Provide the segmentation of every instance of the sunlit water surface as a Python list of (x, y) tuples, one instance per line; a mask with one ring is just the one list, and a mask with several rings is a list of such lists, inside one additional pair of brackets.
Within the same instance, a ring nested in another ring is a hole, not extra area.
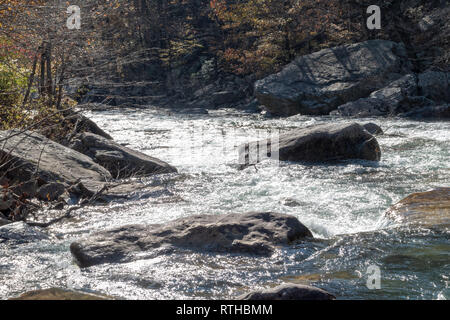
[[(145, 179), (144, 183), (167, 186), (166, 199), (147, 197), (79, 210), (73, 219), (54, 226), (46, 231), (52, 239), (19, 244), (0, 244), (0, 298), (8, 298), (33, 289), (53, 287), (73, 288), (128, 299), (227, 299), (257, 288), (265, 288), (284, 282), (311, 284), (329, 291), (341, 299), (449, 299), (450, 249), (448, 228), (433, 230), (425, 229), (395, 228), (382, 215), (389, 206), (411, 193), (449, 185), (450, 167), (450, 122), (421, 122), (393, 119), (359, 119), (361, 123), (372, 121), (380, 125), (386, 133), (378, 138), (382, 151), (382, 160), (378, 163), (364, 161), (326, 165), (306, 165), (268, 160), (238, 171), (238, 156), (235, 146), (294, 128), (322, 123), (350, 121), (325, 117), (296, 116), (285, 119), (266, 119), (260, 116), (226, 111), (216, 111), (206, 115), (175, 114), (153, 109), (140, 110), (98, 111), (87, 114), (119, 142), (176, 166), (180, 174)], [(69, 250), (69, 243), (92, 232), (131, 223), (161, 223), (192, 214), (217, 214), (264, 210), (293, 214), (313, 232), (316, 239), (279, 250), (269, 258), (235, 255), (216, 255), (183, 251), (125, 264), (108, 264), (80, 270), (73, 262)], [(367, 287), (367, 267), (378, 265), (381, 271), (381, 290), (372, 290)]]

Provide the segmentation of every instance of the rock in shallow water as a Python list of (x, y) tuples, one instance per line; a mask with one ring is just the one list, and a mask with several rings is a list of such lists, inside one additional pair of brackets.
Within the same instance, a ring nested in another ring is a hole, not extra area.
[(87, 267), (99, 264), (126, 262), (145, 258), (145, 254), (150, 252), (154, 249), (160, 248), (168, 245), (183, 248), (201, 251), (221, 253), (238, 253), (262, 255), (270, 255), (276, 246), (281, 246), (306, 237), (312, 237), (311, 232), (294, 217), (284, 214), (269, 212), (252, 212), (243, 214), (209, 215), (190, 216), (172, 221), (163, 225), (135, 225), (125, 226), (94, 234), (88, 238), (72, 243), (70, 247), (71, 252), (78, 264), (82, 267)]
[(388, 218), (404, 223), (431, 226), (450, 226), (450, 188), (439, 188), (437, 189), (425, 192), (412, 194), (392, 206), (385, 214)]
[(0, 227), (0, 243), (6, 242), (11, 243), (12, 242), (16, 244), (34, 242), (34, 241), (45, 240), (50, 239), (47, 235), (41, 232), (36, 228), (30, 226), (23, 222), (15, 222), (4, 225)]
[[(244, 145), (239, 148), (240, 159), (256, 159), (256, 156), (249, 154), (250, 150), (270, 150), (275, 153), (278, 150), (280, 160), (284, 161), (307, 162), (324, 162), (354, 159), (358, 159), (374, 161), (379, 161), (381, 156), (381, 151), (378, 143), (375, 137), (368, 132), (364, 127), (356, 123), (346, 123), (342, 124), (324, 124), (300, 129), (296, 129), (279, 136), (279, 145), (272, 145), (272, 141), (264, 140)], [(267, 148), (259, 148), (266, 144)], [(261, 158), (265, 156), (262, 153)]]
[(178, 171), (175, 168), (160, 160), (149, 156), (140, 152), (125, 147), (113, 141), (92, 133), (81, 133), (75, 137), (70, 147), (75, 150), (91, 157), (95, 162), (108, 169), (114, 178), (127, 178), (131, 176), (139, 176), (163, 173), (170, 173)]
[(283, 68), (281, 72), (269, 76), (255, 83), (255, 94), (261, 104), (265, 106), (272, 115), (288, 116), (298, 114), (310, 114), (315, 115), (328, 113), (344, 103), (368, 96), (372, 92), (383, 87), (392, 81), (397, 79), (402, 75), (410, 72), (410, 67), (404, 46), (394, 42), (383, 40), (371, 40), (365, 42), (326, 49), (298, 58)]
[(257, 291), (242, 295), (237, 298), (239, 300), (334, 300), (335, 296), (321, 289), (306, 285), (303, 285), (287, 283), (278, 286), (274, 288), (267, 289), (262, 291)]

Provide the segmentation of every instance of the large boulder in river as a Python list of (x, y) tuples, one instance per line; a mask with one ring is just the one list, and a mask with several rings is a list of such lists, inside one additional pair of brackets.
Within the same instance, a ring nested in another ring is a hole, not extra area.
[(132, 176), (140, 176), (176, 172), (177, 170), (165, 162), (142, 153), (128, 148), (113, 141), (92, 133), (85, 132), (78, 135), (74, 138), (70, 146), (73, 149), (87, 155), (103, 167), (108, 169), (114, 178), (126, 178)]
[[(250, 143), (239, 148), (240, 159), (255, 159), (257, 156), (249, 154), (250, 150), (265, 150), (270, 148), (260, 148), (260, 146), (270, 145), (271, 152), (278, 152), (279, 156), (279, 160), (299, 162), (330, 162), (344, 160), (357, 159), (375, 161), (379, 161), (381, 156), (380, 147), (375, 137), (371, 134), (362, 126), (356, 123), (343, 123), (339, 124), (324, 124), (293, 130), (287, 133), (280, 135), (278, 145), (269, 140), (264, 140)], [(262, 159), (266, 155), (260, 155)]]
[(402, 223), (431, 226), (450, 226), (450, 188), (440, 188), (425, 192), (411, 194), (391, 207), (386, 213), (386, 217)]
[(6, 171), (6, 176), (11, 180), (10, 184), (18, 182), (34, 181), (35, 177), (39, 186), (57, 181), (71, 184), (77, 181), (81, 181), (87, 185), (92, 181), (106, 181), (112, 178), (110, 173), (104, 168), (96, 163), (90, 158), (83, 154), (59, 144), (35, 132), (22, 132), (18, 130), (12, 130), (8, 131), (0, 131), (0, 163), (3, 163), (2, 171)]
[(279, 73), (271, 75), (255, 83), (255, 94), (260, 103), (265, 106), (272, 115), (288, 116), (299, 114), (308, 114), (315, 115), (328, 114), (342, 104), (367, 96), (374, 91), (379, 89), (391, 82), (410, 72), (410, 66), (404, 46), (395, 42), (383, 40), (371, 40), (365, 42), (326, 49), (307, 55), (298, 58), (283, 68)]
[(335, 296), (331, 294), (324, 290), (314, 287), (306, 285), (294, 284), (290, 283), (286, 283), (273, 288), (268, 289), (259, 291), (255, 291), (247, 294), (242, 295), (237, 298), (239, 300), (334, 300)]
[(97, 233), (86, 239), (71, 243), (70, 249), (77, 262), (82, 268), (104, 263), (125, 262), (154, 256), (153, 250), (169, 246), (209, 252), (226, 253), (241, 253), (261, 255), (271, 254), (275, 246), (286, 245), (297, 240), (312, 236), (310, 231), (294, 217), (289, 215), (269, 212), (242, 214), (210, 215), (200, 215), (181, 218), (162, 225), (131, 225)]

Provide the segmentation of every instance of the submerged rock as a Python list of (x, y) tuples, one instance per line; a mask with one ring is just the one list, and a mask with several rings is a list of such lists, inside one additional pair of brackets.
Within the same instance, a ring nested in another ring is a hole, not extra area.
[(405, 74), (410, 73), (410, 66), (404, 46), (395, 42), (383, 40), (372, 40), (364, 42), (326, 49), (307, 55), (298, 58), (283, 68), (279, 73), (271, 75), (255, 83), (255, 94), (260, 103), (265, 106), (272, 115), (288, 116), (299, 114), (309, 114), (313, 115), (328, 114), (342, 104), (368, 96), (372, 92), (381, 88)]
[(39, 240), (45, 240), (49, 238), (47, 235), (39, 231), (34, 227), (32, 227), (23, 222), (15, 222), (4, 225), (0, 227), (0, 243), (5, 242), (23, 243), (32, 242)]
[(56, 288), (48, 288), (50, 289), (36, 290), (30, 291), (23, 294), (15, 298), (12, 298), (8, 300), (109, 300), (109, 298), (105, 296), (98, 295), (72, 290)]
[(392, 206), (385, 214), (385, 216), (398, 222), (410, 224), (414, 224), (430, 226), (446, 226), (450, 225), (450, 188), (440, 188), (430, 191), (412, 194)]
[(67, 184), (71, 184), (77, 181), (106, 181), (112, 178), (109, 172), (104, 168), (93, 161), (87, 156), (48, 139), (38, 133), (26, 131), (22, 133), (18, 130), (11, 130), (9, 131), (0, 131), (0, 160), (6, 164), (1, 168), (7, 172), (6, 176), (11, 180), (10, 183), (32, 181), (36, 178), (38, 186), (59, 181)]
[(272, 288), (260, 291), (256, 291), (246, 294), (242, 295), (237, 298), (239, 300), (332, 300), (336, 299), (336, 297), (324, 290), (307, 285), (303, 285), (288, 283)]
[(258, 146), (267, 145), (271, 152), (278, 151), (280, 160), (286, 161), (307, 162), (327, 162), (354, 159), (358, 159), (374, 161), (379, 161), (381, 156), (380, 148), (376, 138), (372, 135), (362, 126), (356, 123), (346, 123), (342, 124), (323, 124), (300, 129), (296, 129), (279, 136), (279, 144), (273, 146), (271, 141), (265, 140), (254, 142), (241, 146), (239, 150), (241, 159), (257, 158), (253, 156), (251, 158), (248, 150), (259, 150)]
[(155, 174), (176, 172), (176, 169), (165, 162), (142, 153), (128, 148), (98, 135), (90, 133), (82, 133), (75, 137), (70, 146), (73, 149), (90, 157), (96, 162), (105, 168), (107, 168), (114, 178), (127, 178), (133, 176), (142, 176)]
[(268, 212), (255, 213), (216, 215), (199, 215), (178, 219), (162, 225), (135, 225), (125, 226), (97, 233), (85, 239), (72, 243), (70, 247), (71, 252), (78, 264), (82, 267), (87, 267), (99, 264), (124, 262), (142, 259), (154, 249), (170, 246), (201, 251), (221, 253), (241, 253), (261, 255), (271, 254), (275, 246), (282, 246), (303, 238), (312, 236), (310, 231), (294, 217), (284, 214)]

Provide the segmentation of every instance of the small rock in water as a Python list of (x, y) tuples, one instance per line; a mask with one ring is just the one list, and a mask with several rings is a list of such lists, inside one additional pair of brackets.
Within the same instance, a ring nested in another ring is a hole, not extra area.
[(15, 243), (23, 243), (32, 242), (38, 240), (43, 240), (48, 239), (47, 235), (39, 231), (35, 228), (28, 225), (24, 222), (13, 222), (15, 223), (10, 223), (0, 227), (0, 238), (1, 242), (5, 242), (5, 241), (9, 242), (11, 241)]
[(307, 285), (303, 285), (288, 283), (272, 288), (260, 291), (256, 291), (246, 294), (242, 295), (237, 298), (239, 300), (332, 300), (336, 299), (336, 297), (324, 290)]
[(176, 168), (171, 166), (165, 162), (142, 153), (123, 146), (113, 141), (92, 133), (82, 133), (75, 136), (70, 146), (73, 149), (90, 157), (95, 162), (99, 164), (110, 172), (114, 178), (126, 178), (134, 176), (143, 176), (156, 174), (177, 172)]
[(145, 255), (151, 256), (155, 249), (168, 245), (176, 247), (208, 252), (252, 254), (259, 255), (270, 255), (276, 246), (286, 245), (297, 240), (312, 236), (311, 232), (293, 216), (270, 212), (254, 213), (217, 215), (200, 215), (183, 218), (161, 225), (137, 225), (125, 226), (97, 233), (85, 239), (72, 243), (70, 247), (71, 253), (81, 267), (87, 267), (99, 264), (125, 262), (141, 259), (145, 259)]
[(297, 207), (302, 205), (302, 203), (292, 198), (286, 198), (282, 201), (283, 205), (290, 207)]

